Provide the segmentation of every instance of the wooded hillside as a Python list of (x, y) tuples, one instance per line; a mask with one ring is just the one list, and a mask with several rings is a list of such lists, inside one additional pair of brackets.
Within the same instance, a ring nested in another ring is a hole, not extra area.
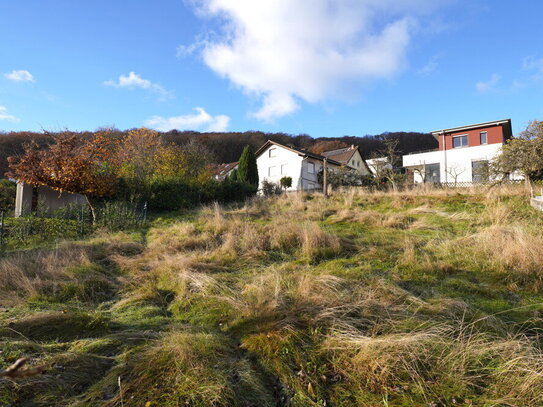
[[(194, 141), (202, 143), (211, 151), (217, 163), (233, 162), (238, 160), (244, 147), (249, 144), (255, 151), (269, 139), (284, 144), (290, 144), (296, 147), (315, 150), (332, 149), (353, 144), (359, 147), (364, 157), (369, 158), (382, 148), (384, 139), (390, 138), (399, 140), (398, 148), (400, 153), (405, 153), (436, 148), (438, 144), (431, 134), (414, 132), (403, 132), (385, 133), (378, 135), (369, 135), (361, 137), (348, 136), (327, 138), (313, 138), (308, 135), (291, 135), (284, 133), (266, 133), (257, 131), (214, 133), (203, 133), (191, 131), (171, 131), (163, 134), (166, 140), (182, 145)], [(23, 150), (23, 144), (35, 140), (39, 145), (44, 145), (51, 141), (51, 133), (19, 132), (0, 133), (0, 178), (8, 169), (7, 157), (21, 154)], [(90, 137), (93, 132), (80, 132), (81, 137)], [(127, 132), (117, 131), (113, 133), (121, 136)]]

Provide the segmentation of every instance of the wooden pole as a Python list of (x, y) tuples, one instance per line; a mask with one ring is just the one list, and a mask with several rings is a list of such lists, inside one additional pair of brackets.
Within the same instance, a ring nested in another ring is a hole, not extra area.
[(326, 198), (328, 195), (328, 191), (327, 172), (327, 158), (324, 158), (323, 163), (323, 193)]

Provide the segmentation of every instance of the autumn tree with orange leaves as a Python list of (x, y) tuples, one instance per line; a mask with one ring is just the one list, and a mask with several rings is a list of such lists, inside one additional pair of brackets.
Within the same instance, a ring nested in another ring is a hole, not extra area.
[(32, 142), (24, 146), (24, 154), (20, 157), (12, 157), (8, 159), (11, 171), (6, 175), (10, 177), (34, 186), (43, 185), (60, 192), (76, 193), (85, 196), (92, 213), (94, 221), (96, 217), (95, 208), (98, 199), (113, 195), (117, 184), (119, 163), (118, 156), (119, 139), (111, 136), (108, 131), (96, 133), (91, 139), (84, 139), (71, 132), (66, 131), (52, 136), (54, 142), (44, 149)]

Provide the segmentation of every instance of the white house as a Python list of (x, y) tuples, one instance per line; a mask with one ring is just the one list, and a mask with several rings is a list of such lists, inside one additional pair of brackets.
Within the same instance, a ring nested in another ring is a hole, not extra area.
[(321, 189), (322, 187), (318, 180), (318, 175), (325, 162), (328, 168), (341, 168), (342, 164), (336, 160), (330, 159), (324, 156), (291, 146), (287, 146), (268, 140), (256, 153), (258, 171), (259, 175), (260, 189), (264, 180), (271, 182), (278, 183), (282, 177), (292, 177), (292, 186), (287, 190), (292, 191), (302, 190), (309, 191)]
[(440, 142), (437, 150), (409, 154), (403, 156), (403, 164), (412, 182), (417, 183), (429, 182), (454, 184), (459, 183), (478, 183), (488, 181), (489, 177), (489, 162), (498, 155), (504, 142), (512, 137), (511, 119), (501, 120), (435, 131), (431, 134)]

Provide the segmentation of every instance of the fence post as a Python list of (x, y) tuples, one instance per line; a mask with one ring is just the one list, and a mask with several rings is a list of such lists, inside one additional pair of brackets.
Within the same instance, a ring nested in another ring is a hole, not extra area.
[(0, 249), (1, 249), (4, 243), (4, 211), (0, 211)]
[(84, 233), (84, 205), (81, 205), (81, 210), (79, 219), (80, 223), (79, 234), (80, 232), (80, 237), (83, 237)]
[(145, 224), (146, 223), (147, 213), (147, 202), (145, 202), (143, 207), (143, 211), (142, 224)]

